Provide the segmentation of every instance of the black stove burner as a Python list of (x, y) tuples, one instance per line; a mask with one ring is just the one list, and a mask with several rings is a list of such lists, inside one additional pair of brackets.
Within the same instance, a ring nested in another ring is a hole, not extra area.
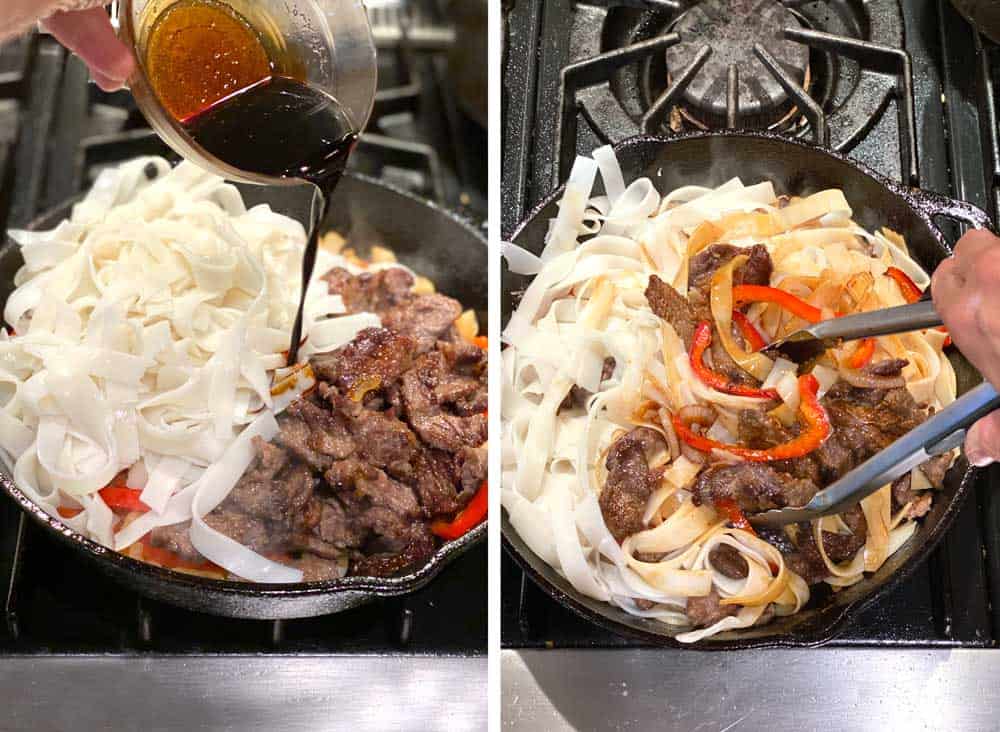
[(569, 64), (562, 68), (559, 104), (561, 108), (560, 123), (553, 129), (557, 163), (553, 183), (567, 174), (574, 155), (586, 152), (591, 142), (577, 148), (577, 116), (581, 113), (599, 140), (612, 143), (640, 133), (661, 133), (689, 129), (766, 128), (805, 138), (849, 152), (875, 125), (894, 99), (905, 141), (899, 146), (904, 181), (917, 184), (916, 152), (913, 145), (912, 69), (903, 47), (903, 21), (898, 0), (828, 0), (824, 2), (792, 0), (705, 0), (683, 3), (646, 0), (593, 0), (593, 4), (564, 2), (572, 8), (568, 46)]
[[(703, 63), (684, 90), (683, 97), (696, 117), (707, 117), (710, 126), (716, 126), (715, 121), (732, 119), (753, 127), (768, 126), (788, 114), (789, 95), (771, 68), (777, 64), (797, 86), (805, 86), (809, 62), (809, 48), (785, 37), (784, 28), (801, 28), (802, 24), (794, 14), (775, 0), (706, 0), (682, 15), (674, 27), (681, 41), (666, 51), (667, 70), (671, 78), (676, 78), (698, 60), (700, 54), (707, 54)], [(761, 49), (772, 59), (762, 60)]]

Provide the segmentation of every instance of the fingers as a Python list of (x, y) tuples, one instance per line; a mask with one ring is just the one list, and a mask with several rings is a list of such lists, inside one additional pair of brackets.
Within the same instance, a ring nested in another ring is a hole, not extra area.
[(1000, 412), (995, 412), (980, 420), (970, 429), (965, 441), (965, 450), (969, 462), (976, 467), (984, 467), (1000, 460)]
[(89, 10), (65, 13), (57, 13), (46, 20), (43, 25), (59, 42), (82, 59), (90, 69), (94, 79), (103, 90), (112, 91), (123, 86), (132, 72), (135, 63), (131, 51), (116, 35), (106, 12), (100, 8), (94, 8)]
[(954, 253), (955, 257), (961, 260), (975, 255), (986, 249), (997, 246), (1000, 240), (990, 232), (984, 229), (975, 229), (968, 232), (961, 238), (954, 248)]

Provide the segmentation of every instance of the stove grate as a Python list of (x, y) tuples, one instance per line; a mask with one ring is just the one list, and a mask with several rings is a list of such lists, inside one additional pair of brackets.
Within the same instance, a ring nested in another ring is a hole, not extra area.
[[(697, 51), (639, 117), (635, 132), (650, 134), (667, 131), (679, 125), (669, 122), (686, 98), (703, 97), (722, 80), (710, 85), (702, 72), (713, 58), (713, 45), (707, 41), (699, 45), (687, 42), (683, 30), (667, 32), (654, 38), (609, 50), (562, 67), (558, 94), (559, 122), (555, 130), (556, 167), (554, 182), (563, 182), (577, 153), (577, 119), (584, 106), (579, 98), (582, 91), (609, 86), (614, 75), (624, 67), (644, 62), (655, 56), (672, 53), (685, 46), (697, 46)], [(898, 101), (899, 124), (904, 136), (900, 146), (900, 158), (906, 181), (911, 185), (919, 185), (912, 64), (909, 55), (903, 49), (852, 37), (800, 27), (797, 22), (782, 29), (781, 37), (794, 45), (857, 62), (865, 73), (882, 75), (891, 80), (889, 89)], [(807, 125), (786, 130), (791, 134), (809, 133), (818, 145), (831, 145), (831, 126), (838, 131), (837, 147), (846, 147), (849, 143), (839, 132), (844, 122), (830, 123), (830, 116), (846, 116), (846, 104), (834, 110), (824, 109), (789, 69), (788, 55), (779, 59), (759, 41), (752, 44), (752, 54), (767, 78), (755, 79), (758, 88), (774, 82), (792, 100)], [(725, 112), (722, 127), (735, 129), (760, 117), (745, 108), (745, 72), (734, 62), (726, 66)], [(696, 4), (669, 26), (680, 27), (692, 12), (700, 11), (702, 5)], [(601, 132), (602, 115), (592, 113), (586, 116)], [(672, 8), (677, 4), (641, 3), (645, 7)], [(761, 97), (774, 97), (773, 91), (763, 88), (757, 93)], [(606, 2), (602, 6), (612, 8), (621, 4)]]

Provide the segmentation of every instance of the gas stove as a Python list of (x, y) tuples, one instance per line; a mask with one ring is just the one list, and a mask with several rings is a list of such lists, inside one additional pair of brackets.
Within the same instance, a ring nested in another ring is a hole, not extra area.
[[(596, 0), (509, 0), (505, 5), (503, 213), (502, 231), (508, 236), (530, 208), (565, 178), (575, 156), (638, 134), (731, 128), (767, 129), (834, 148), (899, 181), (965, 199), (997, 215), (1000, 168), (995, 96), (1000, 74), (1000, 50), (978, 36), (945, 0)], [(860, 647), (942, 649), (995, 647), (1000, 582), (1000, 509), (994, 496), (997, 474), (990, 470), (939, 549), (906, 583), (855, 619), (823, 653), (848, 652)], [(592, 674), (592, 682), (617, 673), (624, 682), (656, 658), (678, 657), (675, 651), (653, 651), (596, 627), (554, 603), (506, 556), (503, 567), (503, 664), (521, 698), (551, 699), (533, 710), (540, 715), (550, 712), (560, 684), (544, 685), (546, 664), (614, 664), (606, 674)], [(546, 649), (563, 649), (564, 661), (547, 660)], [(579, 649), (629, 649), (589, 655)], [(725, 727), (725, 714), (714, 720)], [(596, 687), (598, 698), (610, 698)]]
[[(595, 0), (510, 0), (505, 4), (503, 212), (502, 231), (508, 236), (529, 210), (567, 176), (575, 156), (638, 134), (735, 127), (771, 130), (836, 149), (897, 180), (967, 200), (998, 216), (1000, 166), (995, 85), (1000, 82), (1000, 50), (976, 34), (946, 0), (724, 0)], [(726, 727), (763, 700), (785, 698), (789, 663), (807, 675), (821, 668), (858, 668), (865, 648), (878, 649), (885, 664), (895, 658), (919, 680), (959, 648), (973, 654), (980, 673), (1000, 666), (996, 647), (1000, 602), (1000, 504), (994, 495), (1000, 474), (990, 469), (933, 556), (900, 587), (855, 618), (824, 650), (712, 655), (707, 665), (703, 655), (651, 649), (592, 625), (555, 603), (505, 555), (503, 563), (502, 654), (506, 715), (519, 717), (523, 729), (556, 729), (551, 720), (561, 715), (572, 724), (588, 718), (561, 696), (565, 693), (621, 715), (621, 722), (647, 723), (659, 718), (660, 705), (634, 692), (662, 693), (649, 674), (669, 676), (673, 712)], [(735, 679), (717, 701), (705, 702), (705, 684), (719, 685), (712, 673)], [(837, 679), (828, 688), (850, 697), (850, 679)], [(881, 710), (888, 716), (906, 712), (902, 701)], [(753, 683), (736, 680), (743, 673), (753, 674)], [(549, 673), (557, 667), (575, 670), (569, 674)]]
[[(0, 498), (0, 586), (5, 616), (0, 622), (0, 680), (8, 689), (10, 719), (17, 728), (41, 728), (53, 722), (36, 703), (69, 690), (75, 698), (97, 677), (107, 684), (134, 683), (149, 672), (165, 682), (161, 693), (137, 692), (132, 700), (161, 707), (164, 720), (192, 722), (225, 713), (236, 728), (270, 718), (261, 698), (288, 693), (286, 708), (303, 707), (297, 719), (283, 719), (287, 726), (314, 729), (319, 718), (337, 719), (356, 729), (384, 729), (397, 716), (383, 704), (387, 695), (430, 727), (438, 723), (428, 690), (413, 680), (455, 692), (465, 729), (479, 728), (485, 719), (487, 579), (485, 546), (474, 548), (418, 593), (322, 618), (273, 622), (220, 619), (147, 600), (104, 577), (95, 565), (41, 532), (5, 497)], [(127, 91), (106, 95), (89, 82), (86, 67), (47, 37), (35, 36), (0, 46), (0, 228), (22, 227), (41, 213), (85, 191), (102, 168), (139, 155), (172, 155), (146, 124)], [(380, 84), (371, 123), (352, 161), (353, 169), (378, 177), (482, 221), (485, 209), (485, 133), (461, 112), (448, 81), (444, 57), (455, 37), (444, 17), (398, 1), (371, 14), (379, 50)], [(107, 711), (82, 701), (73, 722), (94, 729), (115, 725)], [(271, 677), (287, 679), (285, 687), (266, 689)], [(219, 655), (240, 657), (234, 664), (216, 662)]]

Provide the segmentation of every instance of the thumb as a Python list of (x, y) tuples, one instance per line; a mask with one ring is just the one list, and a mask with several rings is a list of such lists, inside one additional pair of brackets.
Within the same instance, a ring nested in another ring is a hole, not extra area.
[(44, 27), (63, 45), (82, 59), (90, 69), (95, 80), (101, 88), (110, 91), (121, 87), (131, 74), (135, 64), (131, 50), (116, 36), (106, 12), (101, 8), (93, 8), (88, 10), (56, 13), (44, 21)]
[(970, 463), (977, 467), (984, 467), (1000, 460), (1000, 410), (990, 414), (976, 422), (968, 432), (965, 442), (965, 452)]

